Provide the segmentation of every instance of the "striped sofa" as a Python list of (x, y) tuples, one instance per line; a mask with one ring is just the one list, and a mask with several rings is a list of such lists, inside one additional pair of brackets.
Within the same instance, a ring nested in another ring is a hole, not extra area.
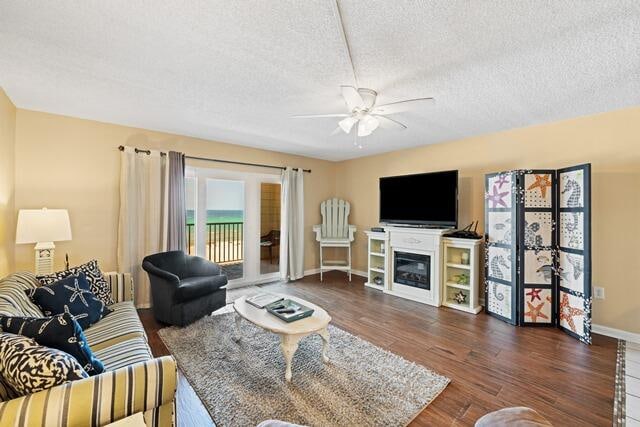
[[(153, 358), (144, 330), (132, 301), (133, 283), (129, 274), (107, 273), (106, 277), (111, 286), (113, 296), (116, 303), (109, 307), (114, 311), (84, 332), (93, 352), (105, 365), (105, 372), (99, 375), (71, 382), (29, 395), (16, 397), (0, 385), (0, 426), (39, 426), (46, 427), (103, 426), (137, 413), (142, 412), (147, 426), (175, 426), (175, 395), (177, 383), (177, 369), (173, 357)], [(25, 290), (40, 285), (33, 273), (21, 272), (15, 273), (0, 280), (0, 315), (43, 317), (42, 312), (26, 297)]]

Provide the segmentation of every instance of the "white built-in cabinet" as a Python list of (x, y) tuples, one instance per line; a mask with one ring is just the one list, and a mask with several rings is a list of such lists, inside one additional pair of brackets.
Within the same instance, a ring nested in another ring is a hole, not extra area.
[(442, 305), (452, 308), (476, 314), (480, 312), (482, 308), (479, 304), (479, 269), (481, 240), (477, 240), (445, 237), (443, 241), (443, 270)]
[(386, 284), (388, 267), (387, 266), (387, 258), (388, 234), (384, 232), (377, 232), (365, 231), (368, 238), (368, 259), (367, 282), (365, 282), (365, 286), (380, 290), (384, 289)]
[[(481, 240), (474, 240), (444, 237), (443, 235), (447, 230), (415, 229), (398, 227), (385, 227), (385, 232), (364, 231), (368, 239), (368, 265), (366, 286), (389, 294), (435, 306), (441, 305), (471, 313), (477, 314), (481, 309), (479, 302), (479, 277)], [(398, 253), (425, 255), (430, 256), (428, 265), (431, 289), (427, 290), (408, 286), (394, 277), (395, 258)]]

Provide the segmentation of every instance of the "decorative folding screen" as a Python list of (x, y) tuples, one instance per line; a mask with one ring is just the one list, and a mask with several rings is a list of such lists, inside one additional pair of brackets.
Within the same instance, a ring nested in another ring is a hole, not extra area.
[(511, 324), (517, 324), (517, 306), (518, 302), (517, 257), (517, 201), (516, 196), (518, 192), (517, 177), (517, 172), (504, 172), (485, 176), (485, 185), (487, 190), (485, 200), (485, 240), (486, 244), (485, 259), (485, 279), (486, 283), (485, 298), (486, 311)]
[(519, 177), (522, 182), (521, 195), (518, 205), (519, 215), (523, 220), (519, 222), (518, 245), (521, 249), (520, 253), (521, 259), (519, 274), (521, 309), (519, 313), (519, 324), (524, 325), (554, 325), (556, 317), (555, 307), (557, 282), (554, 265), (557, 239), (554, 226), (556, 222), (555, 208), (556, 204), (555, 197), (557, 187), (556, 170), (532, 170), (519, 173)]
[(488, 313), (514, 325), (533, 326), (557, 326), (586, 343), (591, 342), (590, 179), (590, 164), (557, 170), (519, 170), (486, 175), (485, 220), (486, 247), (485, 264), (485, 306)]
[(591, 343), (591, 310), (592, 306), (591, 283), (591, 177), (590, 164), (558, 170), (559, 187), (557, 196), (558, 212), (558, 233), (559, 237), (557, 261), (559, 282), (558, 287), (558, 315), (559, 327), (571, 335), (587, 343)]

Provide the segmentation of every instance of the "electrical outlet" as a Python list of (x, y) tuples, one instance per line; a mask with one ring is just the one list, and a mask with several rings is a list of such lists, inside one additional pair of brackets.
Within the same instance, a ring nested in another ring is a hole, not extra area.
[(597, 299), (605, 299), (605, 291), (603, 287), (594, 287), (594, 297)]

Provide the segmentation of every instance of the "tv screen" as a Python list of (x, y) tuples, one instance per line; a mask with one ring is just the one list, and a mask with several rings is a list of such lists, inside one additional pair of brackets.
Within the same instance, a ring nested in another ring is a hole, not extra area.
[(379, 182), (380, 198), (380, 222), (389, 223), (427, 225), (457, 227), (458, 179), (458, 171), (449, 171), (380, 178)]

